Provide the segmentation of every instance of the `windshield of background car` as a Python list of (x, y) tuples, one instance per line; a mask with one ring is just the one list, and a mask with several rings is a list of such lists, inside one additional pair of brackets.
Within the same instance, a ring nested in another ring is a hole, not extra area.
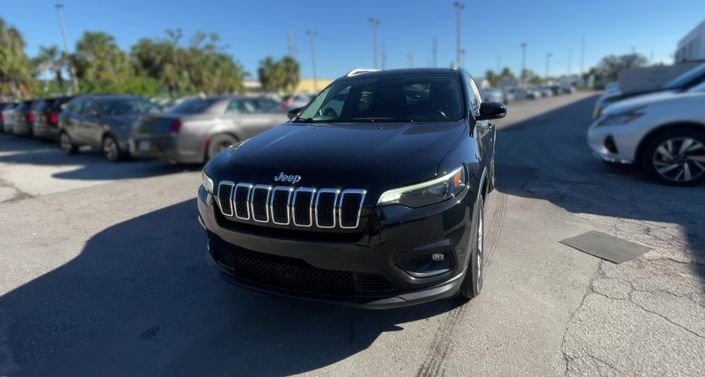
[(218, 99), (212, 98), (198, 98), (194, 99), (187, 100), (175, 106), (168, 111), (168, 113), (177, 114), (197, 114), (205, 112), (209, 108), (218, 101)]
[(109, 116), (112, 115), (122, 115), (138, 113), (146, 113), (153, 110), (153, 106), (146, 100), (139, 98), (100, 98), (95, 100), (100, 114)]
[(426, 122), (435, 122), (456, 121), (464, 118), (465, 110), (460, 82), (456, 74), (408, 74), (404, 75), (383, 75), (372, 78), (343, 79), (335, 82), (323, 91), (301, 113), (296, 121), (301, 122), (407, 122), (411, 121)]
[(688, 88), (699, 84), (705, 80), (705, 64), (703, 64), (687, 72), (682, 74), (671, 81), (664, 86), (664, 89), (669, 90), (688, 89)]

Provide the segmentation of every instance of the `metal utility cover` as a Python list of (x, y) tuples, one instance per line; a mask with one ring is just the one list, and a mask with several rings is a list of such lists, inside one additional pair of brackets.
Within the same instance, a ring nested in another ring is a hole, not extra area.
[(635, 258), (647, 252), (651, 248), (631, 242), (597, 231), (590, 231), (580, 235), (560, 241), (561, 243), (597, 257), (618, 264)]

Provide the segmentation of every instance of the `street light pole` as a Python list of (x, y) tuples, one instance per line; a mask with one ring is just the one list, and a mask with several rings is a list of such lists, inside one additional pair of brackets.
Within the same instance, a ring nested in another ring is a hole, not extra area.
[(461, 68), (461, 58), (461, 12), (464, 8), (464, 4), (458, 1), (454, 1), (454, 6), (456, 10), (456, 24), (457, 28), (456, 33), (456, 68)]
[(548, 79), (549, 75), (549, 70), (550, 58), (552, 57), (552, 53), (547, 53), (546, 56), (546, 66), (545, 79)]
[(380, 19), (370, 18), (369, 21), (370, 22), (372, 26), (373, 38), (373, 54), (374, 68), (377, 69), (379, 68), (378, 65), (377, 40), (377, 29), (380, 23)]
[(525, 43), (521, 43), (520, 47), (522, 48), (522, 62), (520, 76), (520, 83), (522, 87), (524, 84), (525, 68), (526, 56), (526, 52), (527, 44)]
[(315, 31), (307, 30), (306, 33), (310, 38), (312, 58), (312, 63), (313, 81), (314, 91), (318, 92), (317, 82), (316, 69), (316, 64), (315, 41), (315, 37), (317, 36), (317, 32)]
[[(68, 42), (66, 34), (65, 29), (64, 21), (61, 10), (65, 6), (61, 3), (55, 3), (60, 24), (60, 28), (62, 35), (64, 47), (64, 52), (67, 58), (69, 54)], [(76, 77), (76, 73), (74, 68), (72, 64), (67, 60), (67, 64), (71, 73), (73, 89), (76, 94), (79, 90), (78, 78)]]

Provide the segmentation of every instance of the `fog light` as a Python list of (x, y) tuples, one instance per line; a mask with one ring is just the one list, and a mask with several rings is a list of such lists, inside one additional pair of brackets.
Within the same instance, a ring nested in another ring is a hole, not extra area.
[(432, 254), (432, 260), (435, 262), (442, 262), (445, 258), (444, 254), (440, 253), (436, 253)]

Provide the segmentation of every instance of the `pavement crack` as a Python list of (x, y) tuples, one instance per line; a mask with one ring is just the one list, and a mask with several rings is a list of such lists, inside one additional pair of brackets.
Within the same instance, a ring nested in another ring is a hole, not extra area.
[[(639, 304), (634, 301), (632, 296), (632, 292), (630, 292), (629, 297), (629, 302), (636, 306), (638, 308), (646, 312), (657, 316), (677, 327), (685, 331), (690, 333), (698, 338), (705, 339), (705, 336), (702, 335), (682, 325), (677, 323), (665, 316), (657, 312), (650, 310)], [(650, 291), (646, 293), (651, 293)]]

